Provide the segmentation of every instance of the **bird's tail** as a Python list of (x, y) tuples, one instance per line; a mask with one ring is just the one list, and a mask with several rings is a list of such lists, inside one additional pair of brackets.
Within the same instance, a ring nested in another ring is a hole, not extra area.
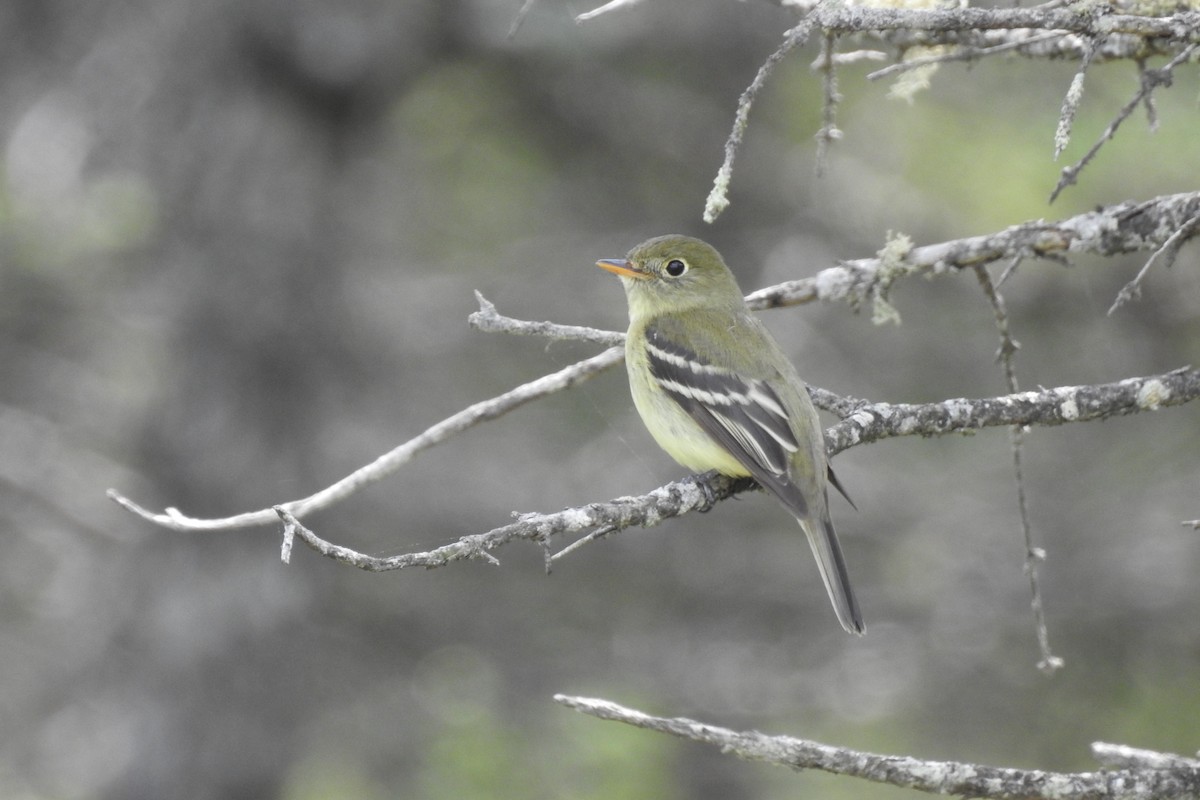
[(819, 567), (822, 578), (839, 621), (847, 632), (861, 635), (864, 631), (863, 619), (851, 585), (840, 545), (831, 520), (826, 511), (819, 520), (808, 518), (799, 518), (799, 522), (807, 537)]

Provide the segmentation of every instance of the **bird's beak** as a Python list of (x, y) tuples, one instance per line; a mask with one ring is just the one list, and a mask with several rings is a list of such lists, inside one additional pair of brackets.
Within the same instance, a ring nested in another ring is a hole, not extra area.
[(598, 266), (619, 276), (627, 277), (644, 280), (650, 278), (650, 274), (637, 268), (631, 261), (624, 259), (603, 259), (596, 262)]

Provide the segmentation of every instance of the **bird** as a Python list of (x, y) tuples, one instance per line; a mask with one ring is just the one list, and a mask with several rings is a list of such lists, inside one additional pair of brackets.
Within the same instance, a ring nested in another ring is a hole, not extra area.
[(734, 478), (753, 478), (795, 517), (807, 538), (838, 620), (847, 633), (862, 634), (866, 629), (829, 511), (828, 490), (830, 483), (850, 500), (829, 466), (820, 420), (804, 383), (774, 337), (748, 307), (734, 275), (716, 249), (698, 238), (665, 234), (633, 247), (624, 259), (600, 259), (596, 265), (618, 276), (626, 293), (630, 322), (624, 348), (631, 395), (644, 425), (661, 448), (683, 467), (698, 473), (713, 471)]

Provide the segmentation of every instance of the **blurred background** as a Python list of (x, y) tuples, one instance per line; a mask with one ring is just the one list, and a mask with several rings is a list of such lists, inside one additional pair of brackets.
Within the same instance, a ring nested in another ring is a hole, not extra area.
[[(502, 567), (473, 562), (430, 571), (366, 574), (299, 550), (282, 566), (277, 528), (190, 535), (157, 530), (104, 498), (110, 486), (149, 506), (218, 517), (308, 495), (463, 407), (597, 352), (596, 346), (475, 333), (466, 324), (476, 288), (511, 316), (623, 330), (626, 310), (618, 282), (592, 265), (661, 232), (699, 234), (720, 247), (747, 291), (877, 252), (893, 230), (926, 244), (1198, 186), (1197, 70), (1184, 67), (1157, 97), (1160, 131), (1135, 116), (1052, 207), (1046, 201), (1061, 167), (1078, 159), (1138, 85), (1132, 64), (1093, 66), (1071, 148), (1054, 164), (1053, 131), (1075, 64), (1000, 60), (944, 67), (913, 103), (894, 100), (864, 65), (840, 72), (842, 138), (819, 180), (813, 171), (822, 92), (811, 47), (784, 60), (755, 106), (726, 213), (711, 227), (699, 219), (742, 91), (796, 18), (769, 2), (658, 0), (574, 24), (585, 3), (538, 2), (510, 40), (519, 0), (17, 0), (0, 5), (0, 798), (903, 798), (915, 793), (746, 763), (707, 748), (583, 717), (551, 702), (556, 691), (602, 697), (647, 711), (884, 752), (1056, 770), (1093, 769), (1086, 746), (1095, 739), (1188, 753), (1200, 748), (1200, 540), (1179, 521), (1200, 516), (1200, 407), (1031, 432), (1024, 455), (1052, 646), (1067, 666), (1051, 679), (1039, 673), (1007, 433), (891, 441), (842, 453), (836, 464), (860, 511), (835, 500), (834, 511), (869, 632), (849, 638), (836, 625), (800, 531), (772, 501), (756, 493), (648, 531), (632, 530), (575, 552), (546, 577), (539, 547), (516, 543), (497, 552)], [(377, 555), (427, 549), (507, 523), (513, 511), (548, 511), (651, 489), (683, 473), (651, 443), (631, 408), (622, 368), (463, 434), (348, 502), (307, 520), (325, 538)], [(1107, 307), (1148, 256), (1024, 264), (1005, 286), (1023, 387), (1105, 382), (1200, 363), (1200, 247), (1187, 245), (1173, 270), (1153, 269), (1141, 299), (1108, 318)], [(843, 394), (902, 403), (1005, 393), (991, 309), (969, 274), (900, 284), (893, 297), (904, 323), (882, 328), (842, 305), (770, 311), (765, 318), (811, 383)]]

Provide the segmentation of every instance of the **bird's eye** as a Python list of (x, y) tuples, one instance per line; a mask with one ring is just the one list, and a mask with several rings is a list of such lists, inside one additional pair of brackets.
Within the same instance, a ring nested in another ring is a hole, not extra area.
[(686, 263), (679, 259), (672, 259), (667, 264), (665, 268), (666, 273), (672, 277), (678, 277), (682, 275), (687, 271), (688, 267)]

